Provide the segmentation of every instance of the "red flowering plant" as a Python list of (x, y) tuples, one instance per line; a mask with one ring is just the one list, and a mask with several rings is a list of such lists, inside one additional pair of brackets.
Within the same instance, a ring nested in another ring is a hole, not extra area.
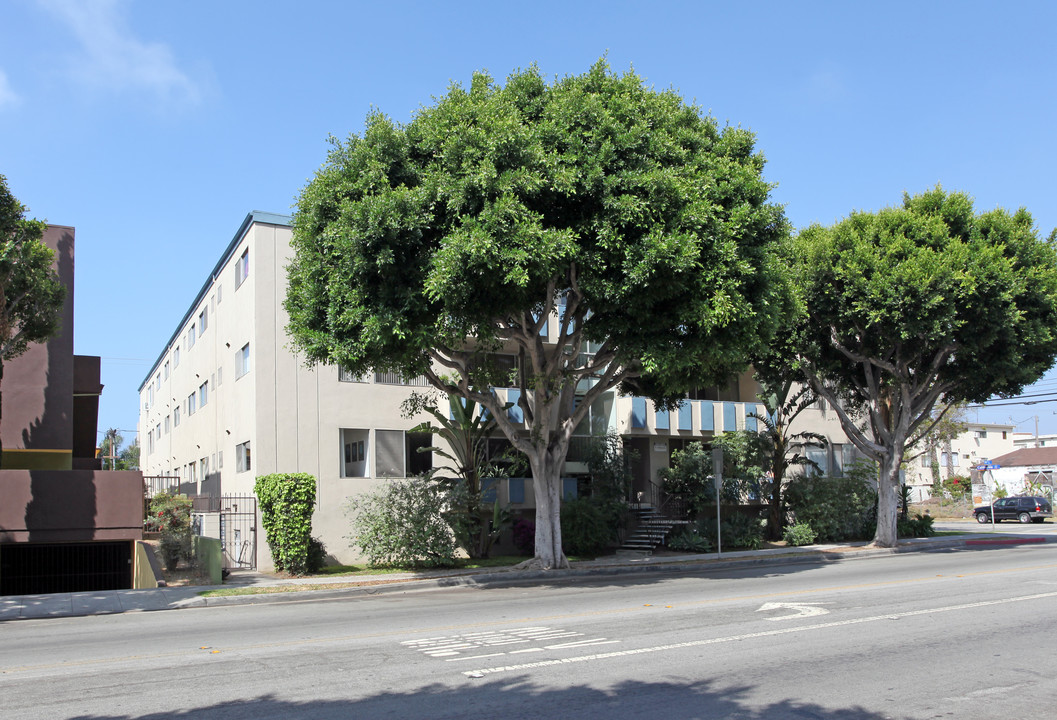
[(161, 532), (160, 548), (163, 561), (167, 569), (174, 570), (181, 559), (190, 560), (192, 552), (191, 543), (191, 518), (192, 502), (186, 495), (164, 492), (156, 495), (151, 499), (149, 514), (145, 522), (145, 530)]

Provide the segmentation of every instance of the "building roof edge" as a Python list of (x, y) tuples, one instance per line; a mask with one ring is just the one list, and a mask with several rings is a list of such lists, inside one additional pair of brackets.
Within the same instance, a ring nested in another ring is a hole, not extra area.
[(267, 224), (288, 227), (292, 227), (292, 216), (255, 210), (248, 213), (237, 231), (208, 276), (184, 315), (178, 323), (176, 329), (170, 337), (161, 353), (153, 364), (138, 389), (138, 393), (142, 391), (161, 364), (175, 340), (180, 336), (186, 323), (190, 318), (218, 276), (220, 271), (229, 260), (253, 224)]

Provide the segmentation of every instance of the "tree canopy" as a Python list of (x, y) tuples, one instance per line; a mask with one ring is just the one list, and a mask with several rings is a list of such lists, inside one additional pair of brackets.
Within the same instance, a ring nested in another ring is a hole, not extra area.
[(59, 330), (62, 305), (66, 289), (57, 278), (53, 266), (54, 252), (42, 242), (45, 222), (25, 218), (26, 208), (10, 193), (5, 176), (0, 175), (0, 380), (2, 380), (4, 362), (23, 354), (30, 343), (45, 341)]
[[(425, 377), (437, 389), (472, 399), (491, 412), (505, 435), (532, 465), (537, 505), (537, 556), (545, 567), (563, 564), (557, 516), (559, 473), (572, 433), (599, 395), (616, 387), (670, 404), (692, 386), (716, 384), (744, 366), (747, 352), (768, 340), (784, 307), (783, 275), (770, 250), (788, 232), (783, 210), (771, 201), (752, 133), (739, 128), (723, 128), (673, 91), (654, 91), (632, 72), (616, 75), (600, 60), (589, 72), (548, 83), (536, 67), (513, 73), (502, 87), (486, 74), (475, 74), (469, 90), (457, 85), (402, 126), (377, 111), (368, 116), (364, 133), (334, 142), (327, 161), (298, 198), (286, 306), (291, 337), (310, 362), (338, 363), (354, 372), (380, 370)], [(511, 419), (491, 393), (474, 389), (510, 385), (510, 368), (489, 360), (499, 350), (519, 356), (520, 409), (526, 427)]]
[(905, 448), (928, 431), (935, 403), (980, 402), (993, 395), (1015, 395), (1050, 368), (1057, 353), (1057, 253), (1053, 240), (1041, 240), (1030, 215), (1024, 208), (1012, 213), (999, 209), (976, 215), (970, 197), (936, 188), (919, 195), (904, 195), (902, 206), (875, 212), (856, 212), (831, 227), (813, 226), (800, 233), (792, 245), (796, 284), (803, 312), (792, 334), (795, 353), (791, 358), (813, 390), (833, 404), (850, 439), (865, 455), (881, 464), (876, 543), (889, 546), (895, 543), (898, 470)]

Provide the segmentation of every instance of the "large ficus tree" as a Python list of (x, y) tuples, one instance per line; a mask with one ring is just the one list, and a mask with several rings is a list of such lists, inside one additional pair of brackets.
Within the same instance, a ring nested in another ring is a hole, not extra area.
[(43, 342), (59, 331), (65, 288), (57, 278), (53, 267), (54, 253), (42, 240), (45, 223), (25, 217), (25, 207), (10, 193), (5, 176), (0, 175), (0, 382), (3, 377), (4, 362), (23, 354), (31, 343)]
[[(536, 68), (512, 74), (504, 87), (478, 73), (468, 90), (456, 85), (403, 126), (378, 113), (369, 114), (363, 134), (334, 144), (327, 161), (297, 200), (287, 302), (290, 335), (309, 361), (339, 364), (354, 372), (387, 371), (426, 377), (435, 388), (472, 400), (489, 411), (513, 446), (526, 455), (532, 472), (536, 507), (535, 565), (548, 568), (565, 566), (559, 521), (560, 475), (572, 434), (597, 398), (615, 388), (672, 403), (690, 386), (716, 384), (744, 366), (747, 352), (770, 338), (786, 297), (771, 247), (788, 232), (782, 209), (771, 201), (752, 133), (738, 128), (722, 128), (672, 91), (655, 92), (632, 72), (617, 76), (600, 60), (588, 73), (548, 83)], [(486, 387), (520, 385), (521, 422), (512, 418)], [(520, 356), (518, 379), (488, 359), (499, 350)]]
[(959, 401), (981, 402), (994, 395), (1015, 395), (1050, 368), (1057, 353), (1057, 252), (1053, 238), (1041, 240), (1028, 212), (1022, 209), (1013, 214), (1001, 209), (976, 215), (971, 199), (963, 193), (947, 193), (938, 187), (917, 196), (904, 195), (902, 206), (871, 213), (858, 212), (830, 227), (813, 226), (801, 232), (793, 243), (795, 281), (804, 312), (795, 328), (796, 366), (814, 391), (833, 405), (850, 440), (880, 466), (878, 520), (874, 543), (887, 547), (895, 546), (899, 496), (899, 469), (905, 449), (924, 436), (943, 414), (931, 412), (938, 402), (945, 408)]

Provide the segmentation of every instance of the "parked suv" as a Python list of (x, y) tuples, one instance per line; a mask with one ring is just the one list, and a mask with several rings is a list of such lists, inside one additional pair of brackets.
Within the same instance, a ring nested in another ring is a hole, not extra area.
[[(1000, 522), (1004, 520), (1018, 520), (1022, 523), (1043, 522), (1045, 518), (1052, 517), (1052, 507), (1050, 501), (1044, 497), (1034, 496), (1027, 497), (1010, 497), (997, 500), (993, 504), (994, 522)], [(987, 506), (974, 507), (974, 514), (979, 523), (986, 523), (991, 522), (992, 507)]]

